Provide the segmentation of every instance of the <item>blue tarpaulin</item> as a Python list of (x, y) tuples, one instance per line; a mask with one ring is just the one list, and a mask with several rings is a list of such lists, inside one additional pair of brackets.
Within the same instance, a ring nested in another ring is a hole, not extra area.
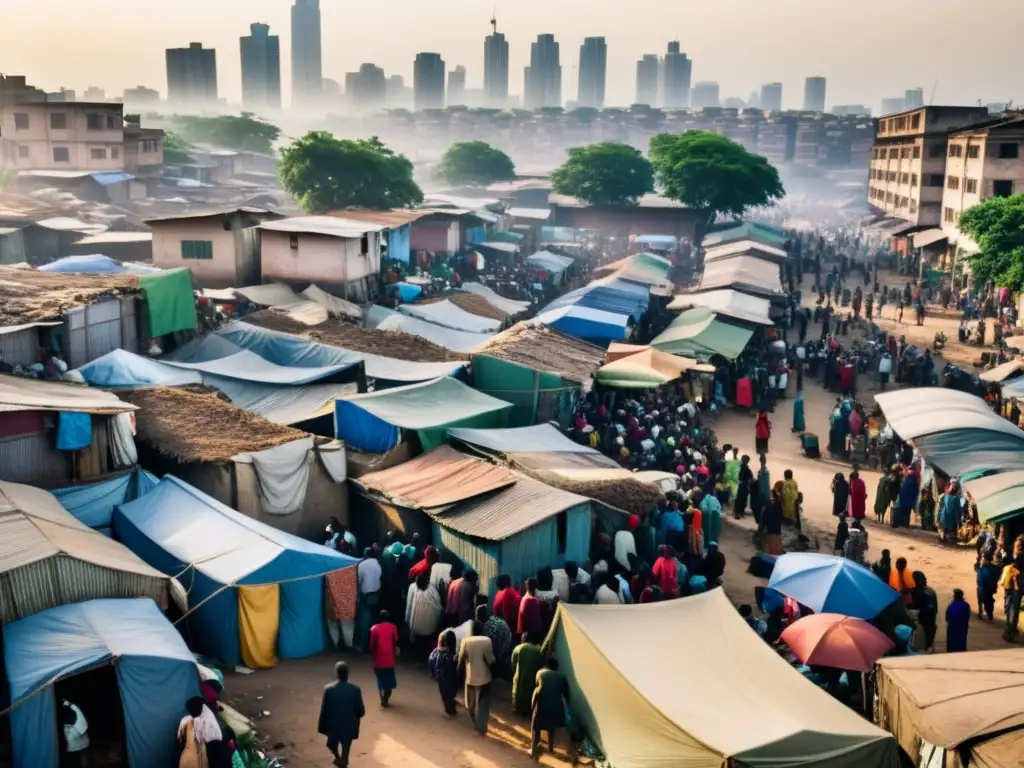
[(409, 263), (410, 259), (410, 236), (411, 230), (408, 224), (407, 225), (389, 230), (387, 237), (388, 237), (388, 258), (400, 261), (404, 263)]
[(539, 314), (535, 319), (567, 335), (597, 342), (620, 341), (626, 338), (630, 316), (623, 314), (618, 314), (575, 305), (568, 305)]
[(393, 283), (389, 287), (393, 288), (397, 293), (402, 302), (408, 303), (414, 301), (422, 292), (422, 287), (417, 285), (412, 284), (405, 282)]
[(199, 371), (187, 370), (169, 365), (120, 349), (116, 349), (78, 368), (87, 384), (104, 389), (133, 388), (152, 386), (177, 386), (202, 383), (202, 376)]
[[(59, 606), (6, 625), (3, 629), (4, 656), (12, 704), (10, 720), (14, 768), (59, 768), (60, 761), (55, 683), (107, 663), (114, 664), (125, 726), (127, 764), (133, 766), (169, 766), (177, 764), (176, 732), (188, 699), (199, 695), (198, 671), (193, 657), (182, 637), (149, 598), (101, 599)], [(89, 700), (76, 701), (90, 723), (112, 714), (91, 709)]]
[(79, 255), (66, 257), (38, 267), (39, 271), (45, 272), (102, 274), (107, 273), (125, 273), (131, 271), (120, 263), (107, 256), (99, 254)]
[(608, 284), (602, 285), (591, 284), (570, 292), (554, 300), (543, 309), (541, 313), (570, 306), (576, 306), (629, 316), (638, 321), (647, 308), (649, 300), (649, 289), (645, 286), (625, 281), (617, 280)]
[(94, 181), (101, 185), (106, 186), (118, 183), (131, 181), (135, 179), (134, 175), (121, 171), (110, 171), (108, 172), (98, 172), (91, 174)]
[(189, 608), (195, 608), (187, 620), (196, 649), (232, 664), (242, 663), (237, 587), (280, 584), (280, 613), (276, 649), (280, 659), (301, 658), (322, 652), (327, 646), (324, 574), (356, 564), (356, 560), (333, 550), (267, 526), (226, 506), (183, 481), (168, 474), (144, 498), (116, 507), (113, 526), (119, 540), (152, 566), (165, 573), (177, 576), (189, 592)]
[(92, 422), (90, 413), (70, 412), (59, 412), (56, 446), (58, 450), (75, 451), (88, 447), (92, 441)]
[(82, 523), (96, 530), (109, 529), (112, 525), (113, 507), (138, 499), (150, 491), (160, 480), (145, 470), (137, 469), (133, 471), (105, 481), (56, 489), (53, 493), (63, 507)]

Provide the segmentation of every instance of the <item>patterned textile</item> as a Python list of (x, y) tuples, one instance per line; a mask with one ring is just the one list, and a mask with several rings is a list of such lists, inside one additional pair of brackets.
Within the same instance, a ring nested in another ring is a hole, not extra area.
[(358, 586), (356, 566), (351, 566), (346, 568), (333, 571), (325, 575), (331, 615), (334, 620), (341, 621), (351, 621), (356, 619)]

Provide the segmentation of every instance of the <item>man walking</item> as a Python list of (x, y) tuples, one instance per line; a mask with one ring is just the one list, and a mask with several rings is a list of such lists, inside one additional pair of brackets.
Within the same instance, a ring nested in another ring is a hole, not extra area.
[(349, 672), (346, 662), (339, 662), (335, 665), (336, 681), (324, 688), (317, 732), (327, 737), (327, 746), (334, 758), (334, 765), (343, 768), (348, 768), (352, 742), (358, 738), (360, 722), (365, 713), (360, 687), (348, 682)]
[(478, 621), (473, 621), (472, 636), (463, 639), (458, 658), (459, 666), (465, 666), (465, 704), (475, 728), (482, 736), (487, 734), (490, 706), (491, 666), (495, 661), (492, 640), (483, 634), (483, 625)]
[(393, 692), (397, 685), (395, 669), (399, 638), (397, 626), (391, 622), (389, 612), (383, 609), (379, 615), (379, 622), (371, 628), (369, 638), (369, 646), (373, 659), (373, 666), (377, 681), (380, 700), (381, 709), (387, 709)]

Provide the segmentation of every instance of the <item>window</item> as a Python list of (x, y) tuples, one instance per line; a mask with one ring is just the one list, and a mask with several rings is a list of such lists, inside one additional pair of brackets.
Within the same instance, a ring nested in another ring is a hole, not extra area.
[(951, 190), (958, 190), (960, 185), (959, 182), (959, 178), (954, 176), (948, 176), (946, 187)]
[(893, 203), (894, 199), (894, 195), (891, 191), (886, 193), (886, 197), (885, 199), (886, 203)]
[(557, 542), (557, 555), (563, 555), (566, 553), (567, 539), (567, 512), (563, 511), (556, 516)]
[(1019, 145), (1016, 143), (999, 143), (998, 155), (999, 159), (1015, 159), (1019, 157)]
[(919, 159), (921, 156), (921, 146), (914, 145), (912, 152), (912, 159)]
[(28, 130), (30, 126), (30, 119), (28, 113), (15, 113), (14, 116), (15, 130)]
[(120, 148), (116, 147), (112, 147), (110, 150), (110, 157), (113, 159), (120, 159)]
[(909, 158), (910, 150), (907, 146), (900, 149), (900, 158), (905, 159)]
[(106, 126), (108, 130), (116, 130), (118, 127), (117, 116), (113, 114), (107, 114), (106, 117)]
[(52, 113), (50, 116), (50, 126), (51, 130), (66, 130), (67, 126), (67, 117), (66, 113)]
[(898, 157), (899, 150), (895, 148), (893, 148), (889, 150), (889, 158), (892, 159), (897, 159)]
[(104, 115), (91, 113), (87, 115), (87, 130), (104, 130)]
[(1007, 197), (1013, 195), (1014, 182), (1011, 180), (993, 180), (993, 195), (996, 197)]
[(211, 260), (213, 257), (213, 245), (212, 241), (183, 241), (181, 243), (181, 255), (182, 259), (195, 260)]
[(900, 180), (902, 184), (909, 184), (910, 177), (910, 173), (904, 172), (901, 174), (901, 178)]
[(157, 140), (149, 139), (140, 141), (141, 152), (147, 154), (157, 153), (158, 148), (158, 144)]
[(361, 237), (360, 250), (361, 255), (369, 255), (369, 238), (367, 234), (365, 234)]
[(943, 157), (945, 154), (945, 146), (940, 143), (930, 145), (929, 150), (929, 157), (934, 159), (935, 158)]
[(949, 224), (955, 223), (956, 219), (956, 213), (953, 208), (946, 207), (944, 210), (944, 222)]
[(964, 189), (965, 193), (970, 194), (976, 194), (978, 189), (978, 180), (977, 179), (965, 179)]
[(56, 163), (66, 163), (70, 162), (70, 152), (68, 147), (53, 147), (53, 161)]
[(980, 146), (976, 145), (969, 145), (967, 148), (967, 157), (971, 159), (977, 159), (980, 155)]
[(18, 156), (21, 158), (26, 158), (30, 157), (30, 148), (27, 146), (18, 146)]
[(917, 113), (912, 116), (911, 121), (912, 129), (919, 129), (921, 120), (921, 113)]
[(952, 158), (958, 158), (963, 156), (963, 145), (957, 144), (950, 144), (949, 149), (948, 156)]
[(911, 200), (909, 210), (911, 214), (917, 213), (918, 205), (916, 200)]
[(90, 151), (90, 158), (94, 160), (105, 160), (107, 157), (107, 153), (105, 148), (92, 148)]
[(291, 250), (298, 250), (299, 244), (298, 234), (291, 234), (289, 237), (289, 245)]
[(910, 183), (912, 187), (917, 187), (918, 185), (918, 178), (917, 174), (911, 174), (911, 179)]
[(927, 174), (925, 177), (925, 186), (932, 187), (942, 187), (943, 185), (944, 178), (942, 174)]

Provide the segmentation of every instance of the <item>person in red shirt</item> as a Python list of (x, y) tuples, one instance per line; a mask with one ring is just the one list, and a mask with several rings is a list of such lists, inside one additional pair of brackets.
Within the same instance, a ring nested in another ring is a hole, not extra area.
[(771, 423), (766, 411), (761, 410), (757, 417), (755, 425), (755, 435), (756, 449), (759, 454), (767, 454), (768, 450), (769, 440), (771, 433)]
[(543, 641), (544, 635), (543, 616), (540, 598), (536, 594), (538, 586), (537, 579), (531, 577), (526, 582), (526, 594), (521, 600), (517, 626), (517, 634), (521, 636), (525, 633), (529, 635), (532, 642), (539, 644)]
[(439, 561), (439, 554), (437, 549), (432, 545), (426, 547), (423, 558), (413, 565), (408, 574), (409, 580), (415, 582), (420, 575), (425, 575), (430, 576), (433, 565)]
[(369, 647), (372, 655), (374, 671), (376, 676), (382, 710), (387, 708), (393, 691), (397, 686), (395, 667), (399, 638), (397, 626), (390, 622), (390, 617), (388, 611), (382, 610), (379, 615), (378, 623), (371, 628), (369, 638)]
[(520, 594), (512, 585), (510, 575), (504, 574), (497, 579), (498, 591), (494, 600), (492, 613), (496, 616), (503, 618), (510, 628), (518, 626), (519, 607), (522, 598)]

